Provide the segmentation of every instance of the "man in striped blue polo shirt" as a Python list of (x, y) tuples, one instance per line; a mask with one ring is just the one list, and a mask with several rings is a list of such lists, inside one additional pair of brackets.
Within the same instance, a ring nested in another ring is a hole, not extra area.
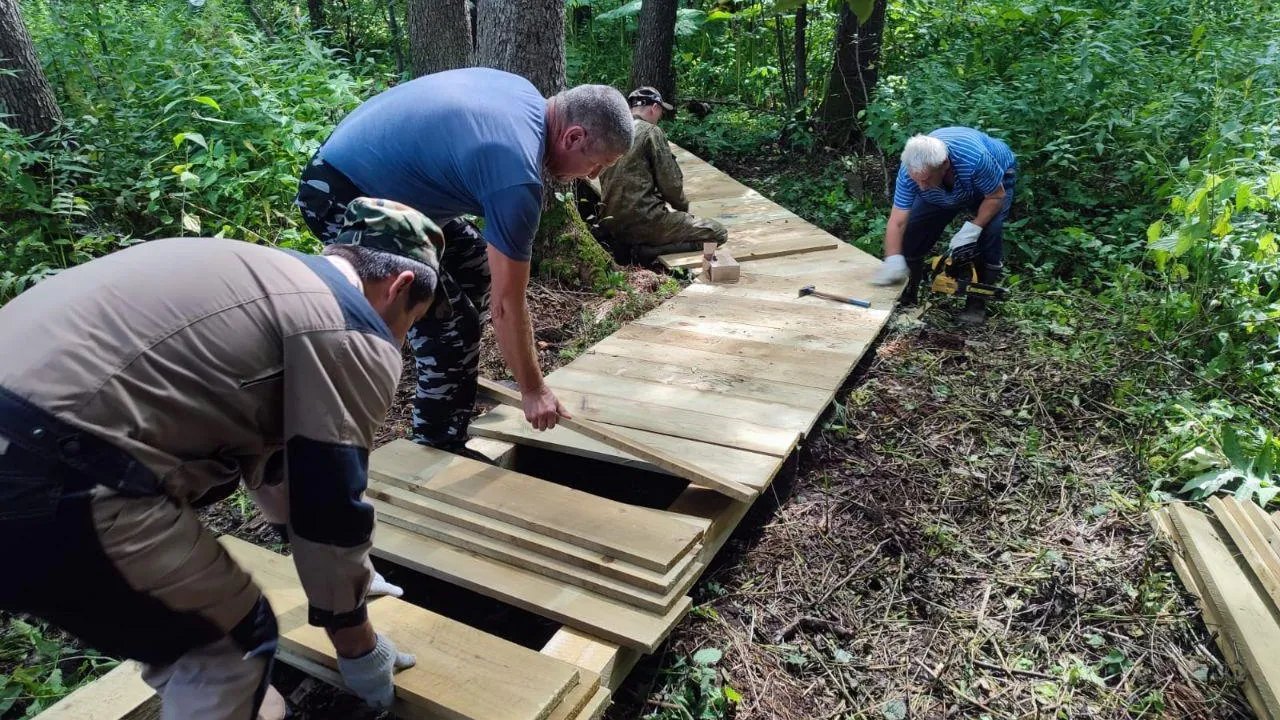
[[(893, 206), (886, 228), (884, 261), (872, 282), (886, 286), (908, 279), (901, 303), (907, 306), (917, 301), (925, 257), (936, 244), (948, 224), (963, 209), (975, 214), (973, 220), (965, 222), (949, 243), (955, 260), (976, 262), (981, 283), (997, 284), (1003, 267), (1003, 225), (1014, 197), (1016, 158), (1006, 143), (972, 128), (948, 127), (912, 137), (904, 148), (897, 177)], [(985, 299), (970, 295), (959, 320), (968, 324), (980, 324), (986, 320)]]

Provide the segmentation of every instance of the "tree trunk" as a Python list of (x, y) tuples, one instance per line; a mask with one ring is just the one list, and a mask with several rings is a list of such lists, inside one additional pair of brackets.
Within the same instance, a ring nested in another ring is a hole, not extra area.
[(408, 23), (412, 64), (415, 77), (471, 65), (472, 47), (472, 31), (466, 0), (408, 0)]
[[(8, 124), (28, 136), (51, 131), (62, 119), (56, 98), (39, 62), (30, 36), (20, 14), (18, 0), (0, 0), (0, 110), (13, 116), (0, 119), (0, 123)], [(17, 71), (12, 76), (4, 71)]]
[(274, 39), (273, 32), (258, 12), (252, 0), (245, 0), (246, 9), (251, 19), (257, 28), (268, 38)]
[(795, 94), (798, 102), (803, 103), (807, 89), (807, 6), (803, 3), (796, 9), (794, 35), (795, 77)]
[(878, 71), (884, 24), (886, 0), (875, 0), (873, 11), (866, 23), (861, 23), (846, 3), (842, 5), (833, 54), (833, 61), (826, 94), (819, 112), (827, 144), (833, 147), (843, 147), (856, 137), (861, 136), (857, 115), (868, 106), (871, 94), (878, 79)]
[(777, 47), (778, 59), (779, 79), (783, 92), (785, 102), (788, 108), (793, 108), (796, 104), (792, 87), (788, 78), (787, 67), (788, 61), (785, 43), (785, 22), (782, 15), (774, 13), (774, 31)]
[(475, 64), (507, 71), (528, 78), (544, 96), (550, 96), (562, 89), (565, 81), (564, 6), (562, 0), (479, 0), (477, 12), (477, 39)]
[(324, 11), (323, 0), (307, 0), (308, 13), (309, 17), (310, 25), (313, 31), (319, 31), (325, 29), (326, 25)]
[(677, 0), (643, 0), (637, 23), (637, 34), (634, 48), (630, 90), (642, 86), (654, 86), (667, 102), (674, 104), (676, 87), (673, 60), (677, 11)]
[(397, 75), (403, 76), (405, 69), (405, 61), (402, 47), (403, 43), (397, 18), (397, 12), (395, 0), (386, 0), (386, 6), (388, 17), (388, 21), (392, 44), (396, 61), (397, 71)]
[[(564, 0), (478, 0), (476, 29), (477, 37), (475, 52), (477, 65), (499, 69), (524, 76), (546, 97), (563, 90), (565, 82)], [(602, 288), (614, 266), (612, 260), (591, 234), (572, 198), (562, 201), (556, 197), (572, 190), (570, 185), (553, 182), (544, 175), (543, 210), (532, 251), (534, 269), (539, 276), (552, 278), (588, 289)]]

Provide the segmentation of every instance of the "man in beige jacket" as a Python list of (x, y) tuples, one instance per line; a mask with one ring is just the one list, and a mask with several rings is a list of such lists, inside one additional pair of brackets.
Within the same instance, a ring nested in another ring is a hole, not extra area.
[(373, 437), (393, 399), (401, 371), (401, 347), (410, 326), (429, 312), (451, 313), (437, 280), (444, 236), (425, 216), (397, 203), (363, 198), (351, 204), (342, 236), (319, 257), (229, 240), (194, 238), (154, 240), (110, 254), (43, 281), (0, 309), (0, 547), (8, 548), (6, 580), (0, 584), (0, 610), (28, 613), (60, 626), (99, 651), (144, 662), (144, 677), (161, 695), (164, 719), (207, 720), (253, 719), (264, 694), (277, 639), (275, 616), (259, 589), (199, 522), (194, 506), (243, 482), (271, 520), (286, 523), (295, 563), (309, 603), (309, 622), (329, 631), (347, 687), (376, 707), (392, 704), (392, 671), (414, 662), (369, 625), (365, 602), (375, 575), (369, 557), (375, 512), (362, 500)]

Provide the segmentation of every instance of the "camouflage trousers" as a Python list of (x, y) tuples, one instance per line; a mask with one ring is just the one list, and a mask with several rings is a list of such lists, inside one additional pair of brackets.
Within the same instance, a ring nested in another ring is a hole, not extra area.
[(727, 229), (714, 219), (695, 216), (689, 213), (680, 211), (670, 211), (655, 219), (608, 229), (614, 239), (614, 244), (622, 251), (629, 252), (631, 262), (648, 264), (665, 254), (701, 251), (704, 243), (711, 242), (722, 244), (727, 241)]
[[(417, 377), (413, 414), (413, 441), (434, 447), (456, 450), (464, 444), (477, 392), (479, 351), (482, 328), (488, 317), (490, 290), (490, 273), (487, 261), (487, 244), (474, 224), (462, 218), (455, 218), (440, 225), (445, 237), (445, 249), (441, 256), (441, 280), (454, 309), (452, 317), (441, 322), (430, 313), (410, 330), (408, 341), (414, 355)], [(305, 223), (322, 242), (331, 243), (339, 234), (347, 203), (365, 194), (339, 171), (314, 157), (304, 170), (295, 203), (299, 207)]]

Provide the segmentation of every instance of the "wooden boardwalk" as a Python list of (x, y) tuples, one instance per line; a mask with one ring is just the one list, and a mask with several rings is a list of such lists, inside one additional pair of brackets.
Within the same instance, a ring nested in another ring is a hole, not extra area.
[[(810, 432), (887, 320), (900, 288), (878, 288), (866, 282), (880, 261), (818, 229), (682, 149), (674, 148), (685, 174), (692, 213), (717, 218), (730, 228), (728, 248), (742, 263), (742, 278), (737, 284), (713, 285), (697, 281), (666, 303), (615, 332), (546, 378), (575, 417), (600, 423), (630, 439), (763, 493), (799, 442)], [(653, 651), (689, 609), (687, 596), (661, 610), (601, 594), (596, 587), (497, 559), (497, 553), (472, 553), (454, 543), (422, 536), (380, 521), (375, 552), (386, 558), (564, 623), (542, 652), (600, 675), (603, 683), (615, 688), (642, 654)], [(602, 460), (661, 473), (661, 469), (568, 430), (533, 431), (516, 408), (498, 407), (473, 422), (472, 435)], [(692, 574), (700, 574), (740, 521), (750, 505), (691, 484), (666, 511), (701, 525)], [(871, 301), (870, 310), (797, 294), (800, 287), (810, 286)], [(552, 483), (519, 476), (530, 494), (542, 483), (549, 494), (559, 492)], [(663, 259), (671, 267), (689, 266), (693, 259), (670, 255)], [(570, 515), (591, 512), (581, 505), (554, 504)], [(370, 461), (376, 472), (389, 448), (376, 451)], [(419, 463), (429, 465), (429, 451), (422, 450)], [(513, 503), (539, 503), (529, 494)], [(525, 527), (536, 534), (547, 528)]]
[[(378, 508), (375, 555), (564, 624), (540, 652), (529, 651), (393, 599), (380, 599), (370, 607), (381, 628), (419, 656), (419, 670), (397, 675), (397, 716), (417, 718), (596, 718), (640, 655), (654, 651), (691, 608), (687, 593), (752, 504), (691, 484), (664, 510), (634, 506), (398, 440), (371, 453), (368, 500)], [(546, 377), (575, 417), (596, 422), (628, 439), (749, 489), (753, 500), (766, 490), (799, 442), (809, 434), (887, 320), (900, 288), (875, 288), (866, 282), (880, 261), (830, 236), (680, 148), (673, 148), (683, 169), (692, 213), (719, 219), (730, 229), (727, 247), (743, 264), (740, 283), (714, 286), (699, 281)], [(233, 542), (282, 615), (282, 659), (334, 683), (329, 646), (290, 609), (304, 601), (287, 559)], [(567, 429), (534, 432), (516, 409), (500, 406), (472, 423), (473, 445), (529, 445), (660, 473), (664, 470)], [(128, 667), (70, 698), (48, 717), (153, 717), (155, 700)], [(869, 310), (797, 294), (809, 285), (872, 302)], [(670, 267), (695, 267), (698, 256), (666, 256)], [(86, 705), (102, 711), (84, 716)]]

